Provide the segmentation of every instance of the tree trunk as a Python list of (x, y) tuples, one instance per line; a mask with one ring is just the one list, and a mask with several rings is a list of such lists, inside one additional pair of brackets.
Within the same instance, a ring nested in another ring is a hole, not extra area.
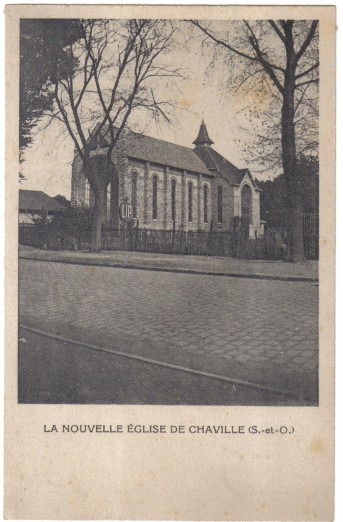
[(103, 205), (103, 190), (98, 189), (100, 190), (94, 191), (94, 199), (93, 218), (92, 233), (91, 248), (91, 252), (100, 252), (102, 245), (101, 238), (102, 240), (102, 223), (103, 211), (102, 213)]
[(289, 51), (287, 69), (285, 76), (281, 121), (282, 141), (282, 152), (283, 168), (286, 181), (287, 191), (288, 221), (287, 231), (288, 237), (287, 243), (288, 243), (287, 261), (296, 262), (304, 260), (303, 229), (303, 206), (300, 183), (298, 183), (299, 175), (297, 171), (295, 130), (294, 119), (294, 102), (295, 80), (295, 70), (294, 53)]
[(303, 207), (302, 202), (300, 198), (296, 196), (292, 206), (289, 208), (288, 229), (288, 253), (287, 260), (291, 262), (295, 262), (304, 261), (305, 258), (304, 253), (303, 228)]

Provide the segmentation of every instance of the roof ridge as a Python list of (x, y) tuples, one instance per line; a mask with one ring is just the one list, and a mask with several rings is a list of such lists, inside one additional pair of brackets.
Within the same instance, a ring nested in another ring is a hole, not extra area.
[[(181, 148), (190, 150), (194, 153), (195, 153), (194, 148), (183, 145), (178, 144), (161, 138), (157, 138), (148, 134), (138, 132), (130, 130), (131, 129), (124, 129), (129, 133), (131, 133), (134, 137), (134, 138), (138, 139), (142, 137), (148, 138), (153, 140), (162, 142), (170, 144), (174, 146), (181, 147)], [(106, 135), (102, 137), (106, 139), (108, 131), (108, 125), (106, 125), (102, 128), (106, 128)]]
[(42, 190), (26, 189), (20, 188), (19, 191), (29, 192), (42, 193), (46, 195), (49, 197), (52, 197), (50, 196), (49, 196), (43, 191)]
[[(157, 141), (158, 141), (170, 144), (177, 147), (190, 150), (194, 153), (195, 153), (194, 149), (191, 147), (186, 147), (188, 146), (178, 144), (164, 139), (158, 138), (153, 137), (146, 134), (142, 134), (141, 136)], [(140, 136), (138, 135), (138, 140)], [(136, 133), (138, 134), (140, 133)]]

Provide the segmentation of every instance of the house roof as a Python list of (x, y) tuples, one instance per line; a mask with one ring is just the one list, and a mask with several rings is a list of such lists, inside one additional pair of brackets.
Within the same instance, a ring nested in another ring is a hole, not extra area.
[(42, 191), (28, 190), (19, 190), (19, 210), (42, 211), (64, 211), (65, 207), (49, 196)]
[(244, 177), (250, 171), (247, 169), (239, 169), (227, 160), (216, 151), (212, 148), (207, 146), (199, 146), (194, 150), (199, 157), (206, 165), (209, 170), (216, 170), (222, 174), (231, 184), (235, 185), (239, 185)]
[(32, 215), (31, 217), (26, 213), (21, 213), (20, 211), (19, 216), (19, 223), (22, 224), (34, 224), (34, 219)]

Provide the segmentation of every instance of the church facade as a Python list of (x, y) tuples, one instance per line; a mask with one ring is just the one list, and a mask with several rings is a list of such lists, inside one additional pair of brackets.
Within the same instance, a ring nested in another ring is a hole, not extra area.
[[(122, 203), (130, 205), (132, 219), (139, 228), (162, 230), (170, 230), (174, 228), (183, 230), (226, 231), (231, 229), (237, 217), (245, 225), (250, 238), (263, 235), (263, 225), (260, 220), (260, 192), (248, 169), (239, 169), (212, 148), (213, 143), (208, 134), (206, 126), (202, 121), (193, 149), (143, 135), (126, 134), (119, 159), (113, 151), (113, 177), (103, 201), (103, 222), (114, 229), (125, 226), (119, 215), (119, 210)], [(71, 199), (73, 207), (91, 208), (94, 203), (92, 191), (84, 175), (82, 163), (79, 156), (75, 154), (72, 169), (72, 190)], [(104, 154), (107, 145), (106, 136), (100, 135), (90, 154), (94, 156)]]

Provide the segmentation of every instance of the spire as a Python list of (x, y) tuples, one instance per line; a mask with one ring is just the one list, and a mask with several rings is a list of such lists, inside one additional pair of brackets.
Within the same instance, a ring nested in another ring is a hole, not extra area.
[(206, 126), (204, 122), (204, 118), (202, 121), (199, 131), (198, 136), (194, 142), (193, 140), (193, 143), (196, 147), (201, 146), (210, 146), (214, 143), (209, 137)]

